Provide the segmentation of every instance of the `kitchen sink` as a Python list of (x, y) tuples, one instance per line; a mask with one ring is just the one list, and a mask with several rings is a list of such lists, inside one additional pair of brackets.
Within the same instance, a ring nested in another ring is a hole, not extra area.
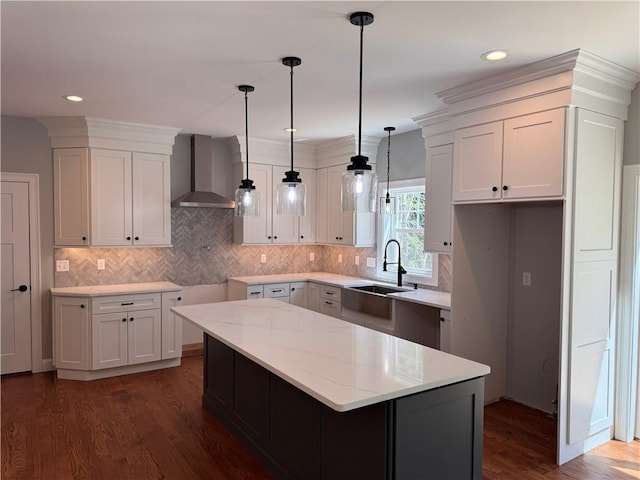
[(377, 285), (364, 285), (360, 286), (347, 287), (348, 288), (366, 292), (371, 293), (382, 295), (386, 295), (392, 293), (404, 292), (408, 290), (399, 287), (397, 288), (392, 287)]

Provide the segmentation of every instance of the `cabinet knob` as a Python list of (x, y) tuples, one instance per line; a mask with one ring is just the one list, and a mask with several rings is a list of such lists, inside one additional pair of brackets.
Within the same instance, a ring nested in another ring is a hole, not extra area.
[(84, 303), (83, 305), (82, 303), (80, 306), (81, 309), (84, 309), (85, 307)]
[(178, 298), (177, 296), (177, 301), (181, 301), (182, 299), (182, 298), (180, 295)]
[(295, 287), (294, 289), (292, 286), (291, 291), (295, 291)]
[(503, 185), (503, 187), (502, 187), (504, 191), (507, 191), (509, 187), (507, 185)]
[(137, 236), (133, 238), (135, 239), (134, 240), (138, 241), (139, 239), (139, 237)]
[(498, 190), (497, 186), (493, 186), (492, 189), (493, 192), (497, 192)]
[(132, 317), (128, 320), (130, 321), (134, 321), (134, 317)]
[(444, 317), (440, 317), (440, 321), (442, 322), (446, 322), (445, 321)]
[(127, 320), (126, 316), (125, 318), (122, 318), (122, 322), (126, 322)]
[(272, 239), (272, 236), (267, 236), (268, 239)]
[(82, 240), (85, 241), (87, 240), (87, 237), (86, 236), (82, 236)]
[(275, 236), (272, 238), (276, 239), (279, 237)]
[(300, 238), (303, 239), (304, 239), (304, 235), (301, 235)]
[(130, 238), (132, 237), (128, 236), (127, 235), (126, 240), (130, 241), (132, 239)]
[(446, 242), (443, 242), (444, 247), (445, 246), (448, 246), (448, 242), (444, 241)]

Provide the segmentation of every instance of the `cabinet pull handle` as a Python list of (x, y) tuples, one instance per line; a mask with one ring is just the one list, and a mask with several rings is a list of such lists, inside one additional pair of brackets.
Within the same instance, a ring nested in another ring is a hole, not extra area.
[(126, 316), (125, 318), (122, 318), (122, 322), (126, 322), (127, 320)]
[(323, 292), (327, 295), (334, 295), (334, 292), (327, 291)]
[(503, 191), (507, 191), (509, 187), (507, 186), (509, 185), (503, 185)]
[(275, 289), (271, 291), (274, 293), (278, 293), (283, 291), (283, 289)]
[(128, 236), (127, 235), (126, 240), (130, 241), (132, 239), (130, 238), (132, 237)]
[(323, 302), (327, 305), (333, 305), (333, 302), (327, 301)]
[(492, 189), (493, 192), (497, 192), (498, 190), (497, 186), (493, 186)]
[(122, 306), (134, 305), (134, 302), (125, 302), (121, 303), (121, 307)]

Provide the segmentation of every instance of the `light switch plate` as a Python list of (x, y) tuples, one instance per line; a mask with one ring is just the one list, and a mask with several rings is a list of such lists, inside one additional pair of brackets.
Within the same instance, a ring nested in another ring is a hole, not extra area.
[(69, 260), (56, 260), (56, 272), (66, 272), (70, 271)]
[(342, 254), (338, 254), (338, 263), (342, 263)]
[(313, 262), (315, 260), (315, 256), (314, 252), (310, 252), (309, 256), (309, 260)]
[(360, 261), (359, 263), (359, 257), (357, 254), (354, 259), (354, 261), (355, 265), (359, 265)]
[(260, 258), (260, 262), (264, 264), (265, 262), (266, 264), (267, 258), (266, 254), (262, 253), (264, 254), (261, 254)]
[(100, 270), (105, 270), (105, 259), (98, 259), (97, 262), (97, 269)]

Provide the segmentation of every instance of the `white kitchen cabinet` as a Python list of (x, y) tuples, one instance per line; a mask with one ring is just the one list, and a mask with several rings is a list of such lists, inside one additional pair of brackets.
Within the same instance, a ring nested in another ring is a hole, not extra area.
[(90, 352), (90, 318), (90, 299), (80, 297), (53, 297), (53, 312), (55, 337), (54, 346), (54, 364), (57, 369), (89, 370), (91, 365)]
[(293, 282), (289, 284), (289, 296), (291, 304), (299, 306), (303, 308), (309, 308), (309, 282)]
[(317, 223), (327, 222), (316, 229), (321, 233), (318, 237), (318, 243), (321, 236), (325, 243), (332, 244), (354, 246), (371, 246), (375, 244), (375, 213), (364, 213), (342, 212), (341, 207), (341, 181), (342, 175), (347, 165), (338, 165), (330, 167), (319, 169), (317, 174), (318, 182), (318, 211), (324, 208), (325, 212), (317, 215)]
[[(309, 169), (300, 169), (300, 175), (307, 188), (307, 216), (283, 215), (276, 215), (276, 186), (281, 183), (289, 167), (258, 164), (251, 163), (249, 175), (260, 195), (260, 214), (256, 217), (234, 217), (234, 242), (244, 244), (286, 244), (309, 243), (315, 242), (315, 182), (314, 171)], [(238, 184), (244, 176), (242, 164), (235, 164), (235, 177)]]
[(263, 285), (264, 293), (264, 298), (273, 298), (282, 302), (289, 303), (290, 299), (289, 294), (289, 283), (278, 283), (276, 284), (267, 284)]
[[(101, 287), (72, 287), (52, 290), (54, 312), (54, 359), (59, 378), (89, 380), (111, 376), (179, 365), (182, 352), (182, 321), (168, 310), (181, 301), (181, 291), (175, 289), (165, 290), (164, 283), (161, 289), (144, 293), (120, 293), (127, 287), (116, 286), (119, 293), (113, 295), (95, 294)], [(78, 291), (89, 291), (89, 296), (77, 296)]]
[(54, 192), (55, 244), (59, 246), (77, 246), (81, 245), (102, 246), (169, 246), (171, 241), (170, 194), (170, 160), (168, 155), (90, 148), (54, 149)]
[(320, 285), (314, 282), (308, 282), (308, 303), (307, 308), (318, 313), (320, 309)]
[(162, 323), (161, 328), (162, 336), (161, 359), (165, 359), (182, 357), (182, 319), (171, 312), (170, 308), (177, 306), (182, 302), (182, 292), (163, 292), (161, 297), (162, 305)]
[(341, 319), (342, 312), (341, 295), (341, 288), (325, 285), (320, 285), (320, 299), (319, 312), (326, 315)]
[(316, 171), (316, 224), (315, 230), (316, 232), (316, 243), (328, 243), (328, 168), (321, 168)]
[(424, 250), (428, 252), (451, 253), (452, 228), (451, 185), (453, 145), (448, 144), (431, 148), (427, 148), (425, 189), (426, 193), (426, 208), (424, 240)]
[(548, 199), (563, 197), (565, 153), (565, 108), (560, 108), (460, 129), (454, 131), (454, 149), (452, 195), (453, 202), (460, 203), (533, 199)]

